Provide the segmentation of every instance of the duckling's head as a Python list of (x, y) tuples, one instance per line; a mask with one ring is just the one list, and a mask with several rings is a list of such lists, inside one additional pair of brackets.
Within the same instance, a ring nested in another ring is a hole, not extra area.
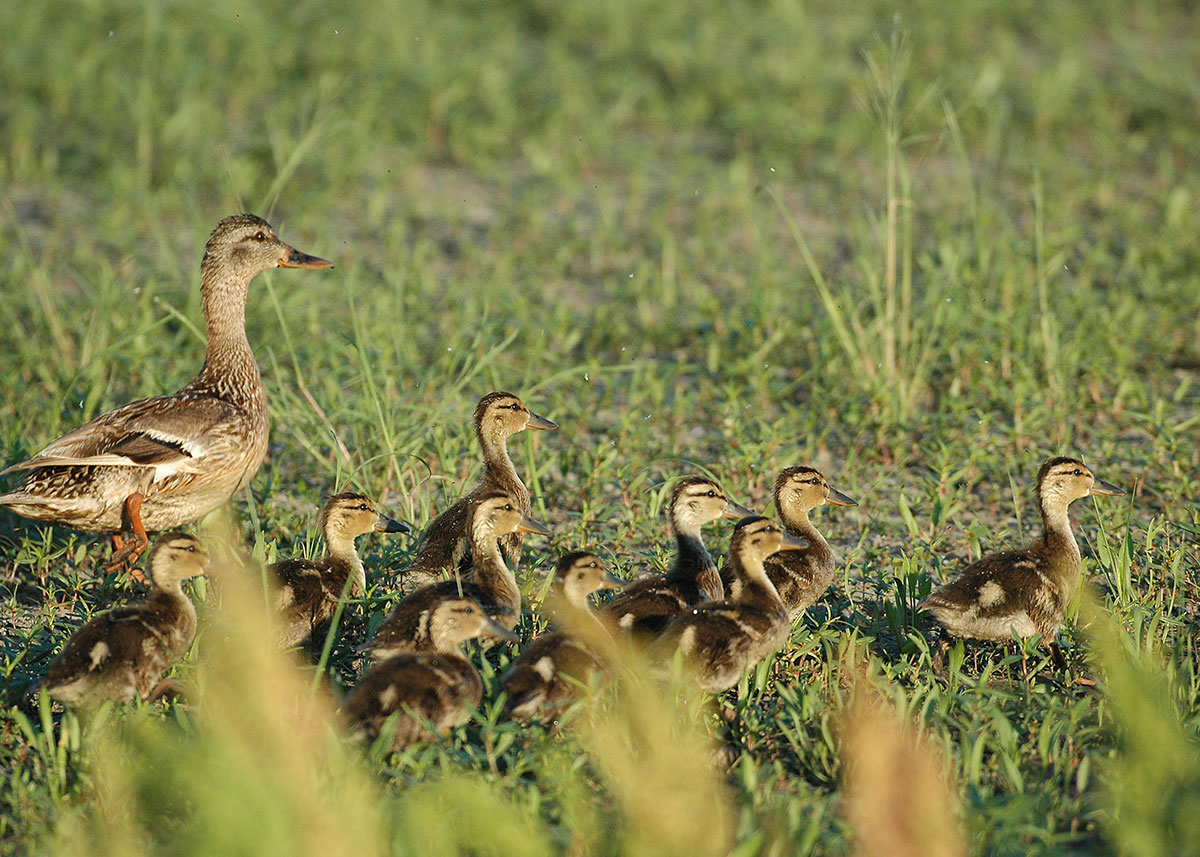
[(468, 596), (441, 600), (433, 609), (429, 617), (429, 634), (434, 648), (440, 651), (454, 651), (465, 641), (485, 634), (506, 640), (519, 640), (518, 636), (492, 620), (478, 602)]
[(485, 494), (474, 501), (470, 510), (468, 525), (473, 541), (478, 542), (489, 543), (504, 535), (517, 532), (550, 535), (552, 531), (522, 512), (517, 501), (505, 492), (498, 491)]
[(1080, 460), (1068, 457), (1056, 457), (1045, 461), (1038, 472), (1038, 492), (1044, 507), (1048, 503), (1065, 506), (1077, 499), (1092, 495), (1121, 495), (1125, 493), (1123, 489), (1095, 477), (1091, 470)]
[(623, 588), (627, 583), (611, 574), (600, 557), (585, 551), (576, 551), (567, 554), (560, 558), (555, 569), (555, 581), (568, 601), (578, 607), (584, 607), (589, 595), (597, 590)]
[(755, 564), (759, 565), (769, 556), (780, 551), (800, 549), (808, 545), (804, 540), (793, 537), (777, 526), (769, 519), (759, 516), (752, 516), (741, 519), (735, 527), (730, 546), (731, 553), (741, 561), (744, 566)]
[(345, 492), (329, 496), (318, 517), (318, 523), (329, 543), (351, 541), (359, 536), (372, 531), (385, 532), (409, 532), (409, 527), (378, 512), (370, 499), (359, 493)]
[(505, 392), (490, 392), (479, 401), (474, 414), (474, 424), (478, 435), (483, 439), (504, 439), (515, 433), (528, 429), (537, 430), (550, 430), (558, 428), (557, 424), (529, 410), (516, 395)]
[(702, 525), (723, 517), (737, 519), (754, 515), (752, 511), (728, 498), (722, 488), (711, 480), (703, 477), (684, 477), (675, 484), (670, 505), (670, 515), (676, 531), (684, 533), (697, 533)]
[(856, 506), (857, 502), (848, 496), (830, 486), (824, 475), (814, 468), (805, 466), (792, 466), (784, 469), (778, 474), (775, 485), (775, 503), (780, 514), (786, 518), (798, 514), (806, 514), (813, 509), (826, 504), (845, 506)]
[(332, 262), (300, 252), (279, 239), (269, 223), (253, 214), (238, 214), (222, 219), (208, 240), (201, 265), (202, 274), (206, 287), (231, 278), (245, 283), (256, 274), (274, 267), (291, 267), (319, 269), (332, 267)]
[(148, 564), (149, 576), (153, 585), (159, 587), (170, 586), (186, 579), (207, 573), (210, 559), (209, 554), (203, 543), (195, 537), (185, 533), (174, 532), (161, 535), (156, 541), (150, 553)]

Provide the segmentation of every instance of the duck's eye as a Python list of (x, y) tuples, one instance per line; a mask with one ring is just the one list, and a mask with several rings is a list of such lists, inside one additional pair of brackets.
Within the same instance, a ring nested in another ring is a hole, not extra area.
[(597, 563), (593, 561), (589, 565), (590, 568), (595, 568), (597, 567)]
[(1078, 468), (1077, 468), (1073, 471), (1072, 475), (1077, 476), (1082, 476), (1083, 474), (1082, 470)]
[(196, 549), (197, 550), (195, 545), (187, 545), (185, 549), (190, 552), (196, 552)]
[(819, 484), (819, 479), (815, 477), (809, 480), (810, 484), (816, 485)]
[(513, 511), (513, 508), (511, 504), (505, 504), (504, 509), (507, 511)]
[(716, 497), (716, 493), (715, 490), (710, 489), (708, 492), (707, 496), (712, 497)]
[(254, 236), (254, 240), (261, 242), (266, 240), (266, 233), (260, 230)]

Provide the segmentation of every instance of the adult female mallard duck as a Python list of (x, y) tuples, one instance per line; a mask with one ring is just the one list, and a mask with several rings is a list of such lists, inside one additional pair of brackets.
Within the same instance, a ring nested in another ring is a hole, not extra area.
[(392, 745), (393, 750), (432, 737), (425, 725), (432, 722), (435, 734), (444, 735), (463, 721), (469, 707), (477, 706), (482, 696), (482, 681), (474, 665), (459, 651), (462, 643), (481, 634), (515, 640), (516, 635), (496, 624), (472, 598), (463, 597), (443, 600), (431, 611), (429, 629), (432, 651), (402, 652), (377, 664), (367, 672), (343, 705), (343, 715), (356, 737), (375, 740), (391, 716), (398, 715), (398, 722)]
[[(428, 526), (418, 541), (413, 562), (402, 574), (402, 586), (405, 592), (442, 579), (469, 566), (471, 545), (467, 532), (468, 513), (472, 503), (484, 495), (503, 492), (513, 499), (517, 508), (527, 516), (531, 510), (530, 494), (517, 473), (507, 450), (507, 440), (513, 434), (527, 430), (552, 430), (558, 428), (557, 424), (529, 410), (517, 396), (504, 392), (490, 392), (481, 399), (474, 412), (474, 429), (483, 454), (484, 470), (479, 482), (468, 494), (439, 514)], [(507, 563), (515, 569), (519, 564), (522, 536), (518, 531), (506, 535), (500, 544)]]
[(1037, 477), (1037, 491), (1043, 526), (1042, 534), (1024, 549), (990, 554), (968, 567), (951, 580), (936, 588), (916, 608), (930, 613), (944, 632), (939, 638), (933, 661), (934, 672), (940, 672), (951, 637), (998, 641), (1041, 634), (1058, 670), (1067, 668), (1057, 640), (1066, 607), (1078, 587), (1082, 570), (1081, 555), (1070, 525), (1068, 506), (1075, 500), (1089, 496), (1114, 496), (1126, 493), (1120, 488), (1097, 478), (1083, 462), (1070, 457), (1054, 457), (1042, 464)]
[(623, 588), (626, 583), (608, 572), (600, 558), (584, 550), (565, 554), (558, 562), (555, 571), (555, 611), (568, 625), (562, 630), (539, 634), (522, 652), (519, 658), (502, 676), (501, 685), (507, 695), (506, 712), (520, 720), (527, 722), (540, 715), (552, 717), (579, 697), (579, 687), (588, 683), (611, 659), (613, 642), (589, 606), (588, 597), (598, 590)]
[(280, 561), (270, 566), (279, 583), (276, 603), (280, 618), (279, 641), (282, 647), (289, 648), (306, 643), (316, 630), (331, 620), (343, 594), (362, 595), (366, 590), (365, 571), (355, 548), (355, 539), (369, 532), (408, 532), (408, 527), (376, 511), (374, 504), (363, 494), (347, 492), (330, 496), (317, 519), (327, 545), (325, 556), (318, 560), (295, 558)]
[(472, 563), (469, 576), (463, 580), (445, 580), (424, 586), (403, 598), (381, 625), (373, 638), (362, 647), (376, 655), (423, 648), (428, 640), (428, 616), (435, 605), (444, 600), (465, 595), (475, 599), (503, 627), (510, 630), (516, 626), (521, 613), (521, 591), (499, 548), (499, 542), (507, 533), (522, 532), (549, 535), (550, 531), (521, 511), (518, 501), (506, 492), (490, 492), (474, 500), (468, 513), (468, 524), (472, 549)]
[(643, 636), (659, 634), (674, 617), (701, 601), (722, 599), (724, 591), (720, 576), (701, 539), (701, 527), (722, 517), (737, 519), (752, 516), (753, 512), (730, 499), (716, 482), (700, 477), (687, 477), (677, 481), (668, 510), (677, 545), (677, 553), (666, 575), (649, 577), (634, 582), (604, 606), (603, 613), (613, 618), (620, 627)]
[(695, 671), (703, 689), (715, 694), (735, 685), (747, 669), (785, 644), (790, 627), (787, 610), (766, 573), (764, 560), (777, 552), (803, 549), (805, 543), (783, 531), (766, 518), (754, 516), (743, 519), (736, 525), (731, 542), (730, 554), (738, 584), (738, 593), (734, 599), (699, 604), (681, 615), (669, 625), (660, 642), (661, 652), (665, 654), (678, 648)]
[[(24, 516), (87, 531), (115, 533), (112, 569), (134, 560), (148, 545), (146, 532), (166, 530), (192, 522), (231, 498), (256, 473), (265, 455), (269, 429), (267, 403), (259, 371), (245, 333), (245, 306), (250, 279), (260, 272), (273, 267), (328, 268), (331, 262), (299, 252), (280, 240), (267, 222), (249, 213), (223, 218), (209, 238), (201, 265), (201, 291), (207, 334), (205, 365), (195, 379), (177, 393), (136, 401), (101, 415), (49, 444), (37, 455), (2, 472), (28, 471), (18, 488), (0, 496), (0, 505)], [(134, 535), (127, 544), (120, 533), (127, 529)]]
[[(787, 532), (807, 543), (805, 548), (782, 551), (767, 558), (764, 564), (767, 574), (794, 621), (803, 611), (814, 604), (829, 587), (835, 572), (835, 556), (828, 543), (809, 519), (810, 511), (823, 505), (856, 506), (856, 501), (832, 487), (818, 470), (804, 466), (793, 466), (780, 471), (775, 482), (774, 499), (776, 510)], [(728, 561), (722, 569), (722, 579), (727, 591), (735, 596), (738, 584), (733, 573), (734, 564)]]
[(50, 696), (72, 707), (89, 708), (109, 699), (128, 704), (136, 698), (154, 700), (171, 686), (160, 678), (189, 649), (196, 631), (196, 610), (182, 590), (181, 581), (207, 572), (210, 556), (202, 543), (190, 534), (172, 533), (159, 537), (151, 551), (148, 565), (152, 595), (141, 603), (115, 608), (92, 619), (72, 636), (50, 666), (43, 684)]

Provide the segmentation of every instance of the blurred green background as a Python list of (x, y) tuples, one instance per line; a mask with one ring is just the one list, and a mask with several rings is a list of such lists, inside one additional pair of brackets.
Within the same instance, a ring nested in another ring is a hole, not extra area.
[[(526, 554), (531, 567), (582, 543), (605, 545), (624, 574), (664, 565), (663, 478), (707, 468), (740, 500), (766, 511), (776, 469), (811, 462), (862, 505), (818, 518), (845, 565), (835, 592), (796, 629), (790, 649), (729, 699), (743, 726), (707, 725), (741, 754), (730, 779), (737, 854), (850, 853), (853, 839), (839, 815), (839, 658), (858, 646), (949, 759), (973, 854), (1171, 853), (1175, 821), (1150, 816), (1161, 794), (1196, 794), (1196, 768), (1143, 765), (1132, 797), (1105, 790), (1124, 771), (1114, 712), (1109, 690), (994, 684), (989, 663), (1019, 670), (1020, 657), (987, 648), (949, 687), (933, 681), (913, 605), (931, 585), (983, 550), (1015, 545), (1037, 527), (1030, 481), (1047, 454), (1083, 454), (1102, 477), (1133, 490), (1130, 503), (1077, 504), (1088, 573), (1147, 674), (1167, 730), (1194, 754), (1200, 703), (1195, 631), (1200, 585), (1197, 436), (1200, 362), (1200, 20), (1189, 3), (877, 2), (262, 2), (18, 2), (8, 12), (0, 65), (0, 452), (11, 463), (108, 406), (180, 387), (198, 370), (203, 350), (197, 283), (202, 244), (220, 217), (244, 209), (270, 218), (286, 241), (338, 263), (331, 273), (273, 272), (254, 281), (247, 323), (273, 406), (271, 457), (234, 514), (256, 556), (319, 550), (312, 518), (324, 494), (347, 485), (366, 490), (419, 527), (479, 472), (467, 419), (478, 396), (508, 388), (563, 426), (554, 436), (514, 439), (514, 457), (557, 536)], [(524, 732), (484, 715), (446, 745), (380, 768), (384, 789), (429, 778), (487, 784), (481, 805), (545, 832), (548, 849), (573, 853), (635, 853), (609, 814), (590, 828), (564, 807), (609, 807), (610, 792), (567, 763), (574, 738)], [(7, 705), (16, 705), (74, 626), (127, 591), (90, 575), (100, 542), (5, 515), (0, 522)], [(89, 734), (73, 718), (23, 721), (18, 711), (3, 721), (5, 845), (32, 854), (91, 793)], [(391, 594), (378, 585), (332, 654), (335, 676), (353, 678), (352, 640), (381, 619)], [(367, 544), (372, 581), (407, 559), (410, 543)], [(200, 854), (216, 846), (200, 837), (146, 849)], [(1065, 632), (1081, 663), (1084, 635)]]

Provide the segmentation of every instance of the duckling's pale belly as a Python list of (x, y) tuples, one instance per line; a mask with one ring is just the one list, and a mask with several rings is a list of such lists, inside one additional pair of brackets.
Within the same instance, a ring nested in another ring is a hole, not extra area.
[(1038, 629), (1029, 615), (1024, 610), (1006, 615), (979, 615), (977, 610), (958, 611), (939, 609), (930, 610), (938, 620), (954, 637), (996, 641), (1011, 640), (1014, 634), (1022, 639), (1040, 633)]

